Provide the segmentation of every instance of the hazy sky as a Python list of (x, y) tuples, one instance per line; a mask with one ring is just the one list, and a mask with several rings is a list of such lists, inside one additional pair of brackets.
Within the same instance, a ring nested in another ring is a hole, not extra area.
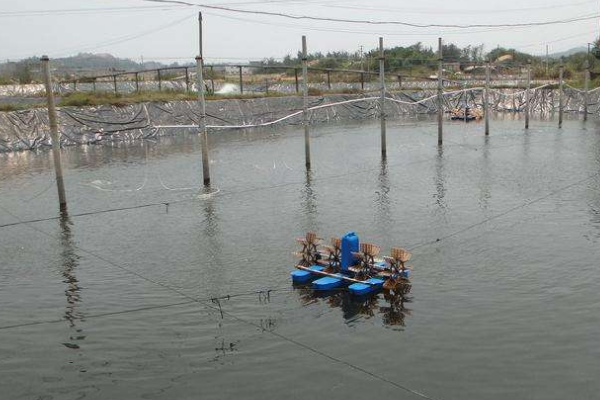
[[(109, 53), (123, 57), (168, 62), (192, 60), (197, 52), (197, 13), (202, 8), (158, 4), (137, 0), (0, 0), (0, 60), (17, 59), (46, 53), (52, 57), (71, 55), (81, 52)], [(205, 57), (209, 62), (260, 59), (266, 57), (279, 57), (299, 51), (302, 33), (307, 35), (309, 51), (322, 51), (341, 49), (353, 51), (362, 46), (367, 49), (376, 47), (379, 35), (384, 37), (386, 47), (412, 44), (418, 41), (433, 47), (439, 36), (458, 45), (483, 44), (487, 50), (500, 45), (538, 54), (543, 54), (547, 43), (552, 53), (583, 45), (598, 37), (599, 20), (588, 20), (568, 24), (525, 28), (478, 28), (463, 30), (452, 28), (410, 28), (398, 26), (380, 26), (298, 20), (203, 9), (205, 34), (204, 45)], [(378, 20), (395, 20), (420, 23), (447, 24), (486, 24), (536, 22), (600, 14), (600, 2), (579, 0), (491, 0), (481, 1), (437, 0), (430, 1), (376, 0), (187, 0), (194, 3), (228, 5), (236, 8), (271, 11), (325, 17)]]

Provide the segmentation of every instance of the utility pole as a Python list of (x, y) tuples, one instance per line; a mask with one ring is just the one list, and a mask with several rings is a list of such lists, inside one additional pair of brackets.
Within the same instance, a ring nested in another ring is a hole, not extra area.
[(489, 135), (490, 127), (489, 115), (490, 113), (489, 99), (490, 81), (490, 77), (491, 73), (490, 68), (490, 62), (489, 58), (486, 62), (486, 76), (485, 87), (484, 98), (485, 132), (486, 137)]
[(67, 203), (64, 185), (63, 173), (61, 160), (60, 145), (60, 135), (58, 131), (58, 120), (55, 105), (51, 80), (51, 75), (48, 56), (42, 56), (41, 60), (46, 92), (48, 112), (50, 131), (52, 142), (52, 150), (59, 200), (59, 208), (61, 212), (67, 211)]
[(203, 48), (202, 41), (203, 43), (202, 26), (202, 13), (199, 11), (199, 54), (196, 58), (198, 95), (198, 99), (200, 106), (199, 129), (201, 140), (202, 161), (203, 169), (203, 182), (205, 186), (210, 186), (210, 173), (208, 149), (208, 138), (206, 124), (206, 115), (205, 92), (203, 74)]
[(308, 72), (307, 45), (306, 36), (302, 35), (302, 67), (303, 89), (303, 121), (305, 141), (305, 165), (308, 171), (311, 167), (310, 144), (309, 114), (308, 116)]
[(380, 102), (380, 110), (381, 132), (381, 150), (382, 156), (385, 160), (387, 154), (386, 145), (386, 126), (385, 103), (385, 94), (386, 90), (385, 83), (385, 55), (384, 50), (383, 39), (381, 36), (379, 39), (379, 46), (380, 54), (379, 61), (381, 93)]
[(443, 47), (442, 38), (439, 38), (438, 47), (438, 93), (437, 97), (438, 103), (438, 145), (442, 145), (443, 141), (443, 112), (444, 114), (443, 105)]

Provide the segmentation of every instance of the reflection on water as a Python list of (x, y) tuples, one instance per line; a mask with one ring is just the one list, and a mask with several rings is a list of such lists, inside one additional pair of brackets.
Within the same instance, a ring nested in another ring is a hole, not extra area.
[(443, 147), (438, 147), (435, 165), (435, 173), (434, 181), (436, 192), (433, 196), (438, 207), (442, 215), (445, 215), (447, 207), (447, 204), (445, 199), (446, 193), (446, 179), (444, 169), (444, 152)]
[(389, 228), (392, 224), (391, 202), (389, 194), (390, 190), (390, 184), (388, 174), (388, 167), (386, 159), (382, 159), (380, 172), (378, 176), (378, 189), (376, 192), (375, 202), (376, 216), (376, 222), (382, 233), (387, 235), (389, 232)]
[(406, 315), (410, 315), (411, 311), (405, 308), (404, 304), (412, 301), (409, 297), (386, 292), (365, 296), (353, 296), (345, 289), (330, 291), (316, 291), (308, 285), (294, 285), (295, 288), (303, 305), (310, 305), (320, 303), (326, 304), (333, 308), (337, 308), (341, 309), (344, 320), (350, 325), (360, 317), (368, 319), (380, 315), (383, 325), (387, 326), (404, 327)]
[(70, 341), (62, 344), (69, 348), (76, 349), (80, 348), (79, 342), (85, 339), (85, 335), (82, 334), (82, 329), (77, 327), (77, 321), (81, 321), (84, 317), (83, 313), (77, 308), (82, 301), (81, 294), (81, 288), (75, 273), (78, 266), (79, 258), (74, 249), (72, 233), (71, 229), (72, 223), (67, 212), (63, 211), (60, 216), (59, 222), (61, 230), (60, 233), (61, 258), (63, 282), (66, 284), (65, 295), (67, 304), (64, 313), (64, 317), (68, 322), (70, 327), (74, 333), (70, 337)]
[(491, 192), (491, 187), (492, 179), (489, 166), (490, 166), (490, 137), (486, 135), (484, 141), (482, 156), (482, 160), (481, 177), (478, 185), (479, 187), (479, 205), (483, 210), (487, 210), (492, 197)]
[(311, 170), (307, 170), (305, 174), (305, 183), (301, 191), (301, 198), (300, 205), (304, 223), (303, 230), (306, 231), (318, 231), (318, 218), (317, 197), (312, 184), (313, 174)]

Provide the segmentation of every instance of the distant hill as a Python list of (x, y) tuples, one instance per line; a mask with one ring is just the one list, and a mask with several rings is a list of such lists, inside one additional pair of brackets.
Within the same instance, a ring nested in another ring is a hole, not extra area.
[(581, 47), (577, 47), (561, 52), (554, 53), (549, 55), (549, 57), (554, 59), (558, 59), (562, 57), (568, 57), (575, 54), (580, 53), (587, 53), (587, 47), (583, 46), (579, 46)]

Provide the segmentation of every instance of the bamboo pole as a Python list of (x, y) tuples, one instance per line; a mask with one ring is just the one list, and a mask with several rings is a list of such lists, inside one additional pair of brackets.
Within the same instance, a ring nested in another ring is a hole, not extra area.
[(202, 42), (203, 38), (202, 33), (202, 13), (199, 11), (199, 56), (196, 57), (197, 73), (198, 98), (200, 105), (199, 128), (201, 139), (203, 174), (203, 182), (205, 186), (210, 186), (210, 173), (208, 149), (208, 138), (206, 124), (206, 108), (204, 92), (203, 65), (203, 49)]
[(564, 103), (564, 65), (560, 64), (559, 75), (559, 128), (562, 128), (563, 123)]
[(589, 95), (590, 73), (590, 64), (589, 59), (586, 59), (585, 64), (585, 68), (584, 75), (585, 73), (584, 82), (584, 121), (588, 120)]
[(490, 114), (489, 103), (490, 78), (491, 73), (490, 68), (490, 63), (489, 58), (486, 62), (486, 76), (484, 96), (484, 104), (485, 126), (485, 136), (489, 136), (490, 128), (490, 124), (489, 115)]
[(381, 153), (383, 158), (385, 158), (387, 154), (386, 133), (386, 126), (385, 103), (385, 94), (386, 90), (385, 83), (385, 55), (384, 50), (383, 39), (381, 36), (379, 39), (379, 53), (380, 51), (379, 60), (380, 88), (381, 89), (380, 104), (381, 137)]
[(438, 102), (438, 145), (443, 145), (443, 117), (444, 109), (443, 100), (443, 55), (442, 38), (439, 38), (438, 45), (438, 94), (437, 98)]
[(61, 212), (66, 211), (67, 205), (61, 159), (60, 144), (60, 135), (58, 131), (58, 120), (56, 112), (55, 104), (51, 79), (51, 75), (48, 56), (43, 56), (41, 60), (45, 86), (47, 101), (48, 112), (50, 131), (52, 142), (52, 149), (59, 201), (59, 208)]
[(376, 283), (372, 283), (367, 281), (363, 281), (348, 277), (343, 275), (333, 274), (308, 268), (301, 265), (297, 265), (296, 268), (302, 270), (318, 275), (322, 276), (335, 278), (343, 280), (348, 282), (366, 284), (372, 286), (378, 285)]
[(530, 121), (530, 101), (531, 79), (531, 60), (528, 60), (527, 65), (527, 76), (525, 96), (525, 129), (529, 129)]
[(302, 69), (303, 91), (303, 121), (305, 141), (305, 164), (307, 169), (310, 169), (311, 165), (310, 146), (310, 133), (309, 126), (308, 103), (308, 72), (307, 45), (306, 36), (302, 35)]

